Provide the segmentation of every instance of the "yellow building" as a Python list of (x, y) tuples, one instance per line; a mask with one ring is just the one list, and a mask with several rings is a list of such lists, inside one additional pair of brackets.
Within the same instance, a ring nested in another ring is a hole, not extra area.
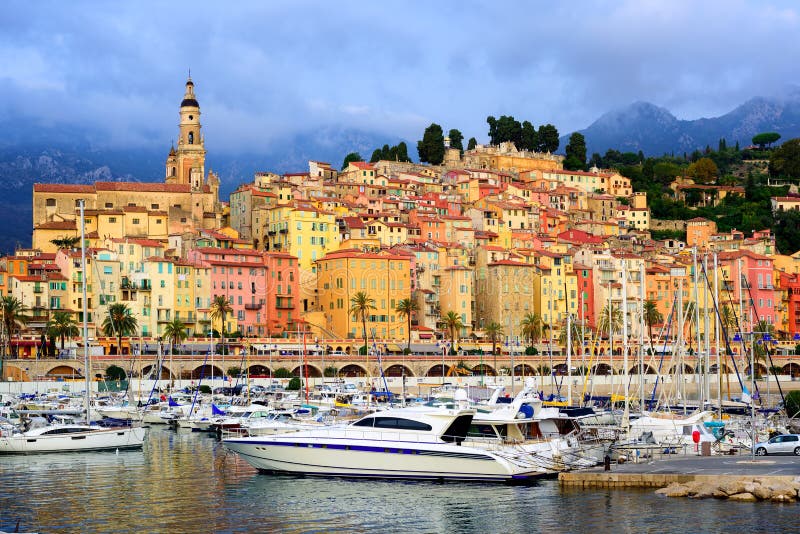
[(87, 238), (98, 240), (129, 237), (165, 240), (169, 234), (189, 232), (199, 229), (211, 229), (221, 227), (222, 207), (219, 202), (219, 179), (213, 172), (204, 177), (205, 150), (203, 138), (200, 134), (199, 109), (193, 90), (193, 83), (189, 79), (186, 93), (180, 109), (179, 146), (171, 151), (166, 164), (165, 183), (131, 182), (96, 182), (90, 185), (64, 184), (34, 184), (33, 197), (33, 246), (45, 252), (56, 252), (51, 239), (79, 235), (78, 200), (85, 199)]
[(363, 292), (374, 301), (375, 309), (370, 313), (366, 327), (369, 335), (382, 339), (394, 339), (401, 340), (407, 338), (407, 320), (394, 310), (402, 299), (411, 298), (410, 257), (387, 253), (366, 253), (355, 250), (340, 250), (328, 254), (316, 261), (319, 307), (325, 317), (325, 329), (343, 337), (362, 338), (362, 324), (360, 318), (350, 314), (351, 300), (356, 293)]

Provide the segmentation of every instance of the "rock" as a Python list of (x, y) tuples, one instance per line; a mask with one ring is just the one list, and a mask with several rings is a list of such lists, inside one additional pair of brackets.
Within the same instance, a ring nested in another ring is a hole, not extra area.
[(773, 493), (769, 488), (759, 484), (756, 484), (754, 490), (750, 492), (756, 497), (761, 500), (767, 500), (772, 497)]
[(718, 488), (712, 492), (712, 497), (718, 499), (726, 499), (728, 498), (728, 494)]
[(689, 493), (689, 488), (685, 485), (673, 482), (667, 487), (656, 490), (656, 493), (662, 495), (669, 497), (686, 497)]
[(744, 492), (745, 485), (743, 481), (739, 480), (729, 481), (722, 484), (717, 488), (728, 496)]
[(778, 496), (781, 499), (777, 502), (785, 502), (788, 500), (794, 501), (797, 497), (797, 490), (792, 486), (788, 484), (778, 483), (774, 483), (769, 486), (771, 493), (771, 499), (775, 501)]
[(743, 492), (728, 496), (729, 500), (743, 502), (754, 502), (758, 500), (752, 493), (747, 492)]
[(790, 497), (782, 493), (772, 494), (771, 501), (773, 502), (786, 503), (790, 503), (795, 502), (796, 499), (794, 497)]

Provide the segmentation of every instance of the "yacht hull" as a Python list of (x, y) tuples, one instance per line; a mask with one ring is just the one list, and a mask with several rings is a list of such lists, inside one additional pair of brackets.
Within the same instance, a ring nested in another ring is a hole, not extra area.
[(34, 435), (18, 434), (0, 437), (0, 454), (27, 454), (109, 450), (135, 448), (141, 448), (147, 435), (147, 427), (128, 427), (126, 428), (95, 429), (85, 432), (68, 433), (47, 435)]

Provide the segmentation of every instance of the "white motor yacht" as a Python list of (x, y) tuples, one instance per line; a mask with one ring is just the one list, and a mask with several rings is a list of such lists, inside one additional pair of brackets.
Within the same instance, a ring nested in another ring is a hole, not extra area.
[(77, 423), (57, 423), (34, 428), (24, 432), (15, 432), (8, 429), (0, 429), (0, 454), (18, 454), (89, 451), (96, 450), (112, 450), (142, 447), (147, 434), (147, 427), (131, 427), (105, 428)]
[(475, 411), (470, 409), (456, 409), (421, 407), (409, 407), (389, 410), (368, 415), (348, 425), (322, 428), (272, 436), (233, 438), (223, 440), (225, 447), (239, 454), (249, 463), (261, 471), (310, 475), (402, 479), (510, 481), (544, 475), (546, 471), (534, 462), (500, 450), (490, 450), (463, 445)]

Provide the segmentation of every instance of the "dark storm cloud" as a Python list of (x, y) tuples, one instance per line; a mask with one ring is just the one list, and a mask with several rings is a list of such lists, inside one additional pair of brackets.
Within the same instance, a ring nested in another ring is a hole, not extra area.
[(47, 122), (76, 124), (96, 130), (98, 143), (162, 143), (173, 137), (186, 72), (191, 67), (206, 125), (219, 148), (255, 148), (274, 139), (323, 126), (363, 129), (415, 139), (431, 120), (484, 140), (486, 115), (511, 114), (538, 124), (552, 121), (563, 133), (586, 126), (603, 112), (642, 99), (666, 107), (682, 118), (719, 115), (752, 96), (773, 94), (798, 81), (793, 65), (799, 49), (797, 11), (792, 3), (647, 1), (543, 3), (525, 2), (290, 2), (129, 2), (19, 2), (5, 5), (0, 27), (0, 114)]

